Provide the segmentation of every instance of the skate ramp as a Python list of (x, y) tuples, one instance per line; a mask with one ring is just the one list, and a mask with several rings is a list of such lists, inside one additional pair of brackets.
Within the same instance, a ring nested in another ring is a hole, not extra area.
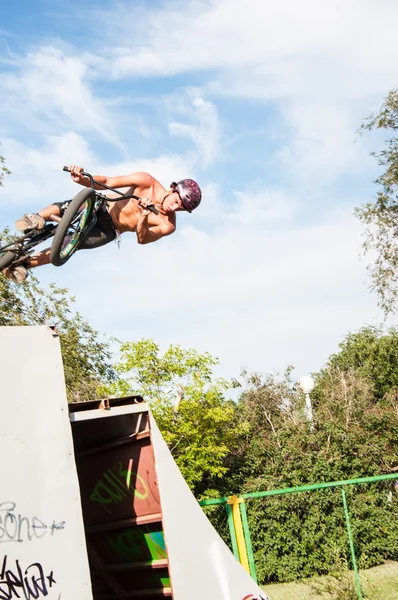
[(175, 600), (202, 600), (206, 598), (218, 600), (258, 600), (267, 598), (239, 563), (209, 522), (182, 476), (146, 404), (140, 396), (109, 400), (106, 405), (99, 403), (70, 404), (72, 428), (91, 568), (94, 600), (138, 598), (154, 600), (160, 597), (169, 597)]
[(49, 329), (42, 327), (0, 327), (0, 454), (2, 464), (0, 490), (0, 598), (11, 600), (20, 598), (29, 599), (66, 600), (74, 598), (81, 600), (92, 600), (89, 568), (71, 431), (69, 422), (59, 338)]
[(267, 599), (265, 595), (241, 566), (213, 528), (184, 481), (143, 398), (138, 396), (67, 405), (59, 337), (47, 327), (0, 327), (0, 403), (1, 407), (0, 448), (3, 465), (0, 489), (0, 596), (11, 600), (22, 598), (56, 600), (77, 598), (81, 600), (153, 600), (164, 597), (176, 600), (244, 600)]

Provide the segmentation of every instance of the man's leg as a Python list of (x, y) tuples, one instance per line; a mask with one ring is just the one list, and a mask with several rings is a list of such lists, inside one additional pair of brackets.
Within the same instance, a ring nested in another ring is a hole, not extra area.
[(43, 229), (47, 221), (51, 221), (56, 220), (61, 217), (64, 211), (63, 207), (63, 203), (55, 203), (50, 205), (37, 213), (33, 214), (25, 214), (21, 219), (17, 220), (15, 225), (17, 230), (22, 231), (28, 231), (34, 229), (40, 230)]
[[(26, 215), (16, 222), (16, 228), (21, 231), (25, 231), (31, 229), (42, 229), (47, 221), (54, 221), (61, 217), (65, 209), (64, 203), (55, 203), (47, 207), (35, 214)], [(25, 280), (28, 275), (28, 269), (39, 267), (50, 263), (50, 247), (28, 258), (25, 263), (17, 266), (5, 269), (2, 273), (8, 278), (19, 283)]]
[[(53, 216), (60, 218), (64, 212), (63, 208), (62, 203), (56, 203), (51, 205), (50, 205), (37, 213), (40, 216), (46, 221), (54, 221)], [(34, 268), (45, 265), (50, 263), (50, 247), (43, 250), (30, 257), (28, 267), (30, 268)]]
[(50, 263), (50, 248), (48, 248), (26, 259), (26, 262), (17, 266), (4, 269), (2, 273), (8, 278), (15, 282), (20, 283), (26, 280), (28, 276), (28, 272), (30, 269), (45, 265)]
[(49, 264), (50, 262), (50, 248), (47, 248), (30, 257), (29, 260), (28, 268), (30, 269)]
[[(106, 209), (102, 208), (97, 214), (97, 224), (86, 234), (81, 236), (78, 248), (79, 250), (86, 249), (93, 249), (108, 244), (116, 238), (116, 231), (112, 221), (111, 217)], [(29, 268), (34, 268), (45, 265), (50, 263), (50, 248), (48, 248), (30, 257), (29, 262)], [(58, 205), (54, 204), (41, 211), (38, 214), (47, 220), (50, 220), (51, 215), (59, 216), (59, 214), (63, 215), (64, 209)]]
[(67, 207), (68, 207), (70, 201), (62, 202), (52, 204), (37, 213), (47, 221), (55, 221), (51, 216), (59, 217), (63, 216)]
[[(78, 249), (91, 249), (99, 247), (109, 243), (117, 237), (117, 233), (111, 217), (106, 208), (102, 208), (97, 214), (97, 223), (86, 235), (82, 237), (79, 243)], [(28, 269), (39, 267), (50, 263), (50, 247), (30, 257), (25, 266), (21, 265), (14, 268), (4, 270), (3, 274), (17, 282), (24, 281), (28, 275)], [(52, 215), (58, 217), (63, 215), (67, 207), (68, 203), (57, 203), (47, 207), (38, 213), (44, 220), (53, 220)]]

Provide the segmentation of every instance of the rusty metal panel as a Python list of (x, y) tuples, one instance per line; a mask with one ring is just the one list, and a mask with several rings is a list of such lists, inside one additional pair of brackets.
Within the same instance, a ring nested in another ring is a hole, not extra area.
[(98, 454), (82, 457), (78, 462), (78, 470), (85, 523), (88, 527), (95, 525), (158, 513), (160, 512), (160, 499), (154, 465), (153, 452), (149, 438), (111, 448)]
[(124, 405), (118, 399), (115, 410), (110, 400), (110, 410), (104, 410), (99, 404), (93, 409), (93, 403), (88, 406), (86, 415), (80, 413), (86, 407), (81, 404), (71, 417), (77, 468), (80, 485), (82, 506), (90, 565), (94, 600), (109, 600), (133, 598), (151, 600), (172, 596), (163, 528), (159, 491), (149, 428), (149, 420), (147, 407), (130, 408), (131, 401), (126, 404), (126, 414), (119, 414)]

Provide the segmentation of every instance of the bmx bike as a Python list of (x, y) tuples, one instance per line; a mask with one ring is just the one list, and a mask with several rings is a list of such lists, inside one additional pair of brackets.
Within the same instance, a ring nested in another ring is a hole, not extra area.
[[(51, 219), (56, 222), (48, 222), (42, 230), (35, 230), (29, 231), (19, 238), (0, 246), (0, 272), (7, 268), (16, 266), (25, 262), (34, 251), (35, 247), (48, 239), (53, 238), (50, 251), (50, 262), (56, 266), (61, 266), (67, 262), (78, 248), (80, 239), (96, 225), (98, 213), (106, 202), (116, 202), (120, 200), (132, 198), (136, 200), (142, 199), (134, 194), (125, 194), (116, 189), (96, 181), (90, 173), (82, 171), (82, 174), (90, 179), (90, 187), (82, 189), (72, 200), (66, 201), (69, 205), (61, 218), (52, 214)], [(121, 198), (111, 198), (95, 189), (95, 185), (118, 194)], [(160, 213), (153, 205), (148, 205), (147, 209), (156, 214)], [(63, 167), (63, 170), (69, 172), (69, 167)]]

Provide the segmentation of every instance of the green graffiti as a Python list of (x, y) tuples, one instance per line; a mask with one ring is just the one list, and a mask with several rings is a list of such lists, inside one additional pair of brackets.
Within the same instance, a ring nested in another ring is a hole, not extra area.
[[(148, 579), (148, 583), (154, 587), (159, 587), (159, 583), (160, 584), (162, 588), (169, 587), (170, 587), (170, 578), (168, 575), (162, 576), (161, 573), (162, 571), (164, 572), (163, 568), (160, 573), (156, 570), (153, 572), (147, 574)], [(164, 568), (167, 569), (167, 567)]]
[[(143, 478), (137, 473), (132, 471), (129, 467), (125, 469), (120, 461), (116, 466), (102, 473), (100, 480), (96, 483), (92, 491), (89, 495), (90, 500), (98, 503), (105, 507), (110, 504), (117, 504), (121, 502), (130, 495), (136, 497), (141, 500), (145, 500), (148, 496), (148, 488)], [(138, 491), (137, 486), (138, 481), (141, 485), (142, 491)], [(132, 480), (136, 486), (132, 485)]]
[(151, 556), (154, 560), (167, 558), (167, 554), (165, 544), (163, 531), (158, 532), (146, 533), (145, 536)]
[(114, 538), (107, 536), (108, 541), (115, 553), (119, 555), (125, 560), (157, 560), (167, 558), (163, 531), (154, 532), (144, 531), (142, 527), (139, 529), (131, 528), (127, 529), (120, 533)]

